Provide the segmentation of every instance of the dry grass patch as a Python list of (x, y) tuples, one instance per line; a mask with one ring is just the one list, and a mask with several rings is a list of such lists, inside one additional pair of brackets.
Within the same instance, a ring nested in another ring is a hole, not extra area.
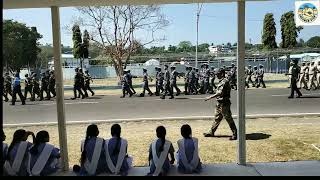
[[(320, 152), (311, 146), (311, 144), (320, 144), (320, 133), (319, 122), (317, 118), (302, 118), (298, 119), (286, 118), (278, 118), (276, 119), (264, 118), (262, 119), (251, 119), (247, 120), (247, 133), (251, 139), (257, 138), (258, 140), (247, 140), (247, 154), (249, 162), (289, 161), (290, 160), (320, 160)], [(122, 127), (122, 136), (128, 140), (129, 144), (128, 151), (130, 155), (134, 157), (134, 166), (145, 166), (149, 164), (147, 163), (149, 144), (156, 138), (155, 131), (156, 127), (163, 124), (167, 130), (167, 139), (172, 142), (176, 151), (177, 149), (177, 140), (181, 138), (180, 131), (180, 126), (186, 123), (192, 126), (193, 136), (199, 138), (199, 146), (200, 156), (203, 163), (219, 163), (236, 162), (236, 153), (237, 141), (229, 141), (227, 137), (213, 138), (203, 138), (202, 133), (207, 131), (211, 125), (211, 121), (198, 120), (194, 121), (162, 121), (152, 122), (148, 121), (136, 122), (125, 122), (120, 124)], [(80, 156), (80, 141), (84, 138), (87, 124), (80, 125), (68, 125), (67, 130), (70, 166), (78, 163)], [(51, 137), (50, 142), (59, 146), (57, 126), (35, 126), (33, 127), (26, 127), (25, 129), (37, 132), (43, 129), (49, 131)], [(99, 124), (100, 136), (105, 138), (110, 137), (110, 133), (111, 123)], [(223, 121), (216, 134), (219, 135), (231, 135), (231, 132), (226, 122)], [(7, 142), (11, 141), (12, 135), (17, 128), (4, 128), (7, 138)], [(314, 125), (307, 124), (314, 123)]]

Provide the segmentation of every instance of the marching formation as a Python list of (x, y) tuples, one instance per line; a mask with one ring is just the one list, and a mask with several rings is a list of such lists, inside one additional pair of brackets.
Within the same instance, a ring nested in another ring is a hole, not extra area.
[[(21, 101), (24, 106), (29, 94), (30, 94), (30, 101), (34, 101), (39, 98), (39, 101), (48, 100), (56, 96), (56, 92), (55, 88), (56, 84), (54, 70), (47, 70), (41, 74), (40, 80), (37, 76), (37, 73), (33, 72), (32, 71), (30, 75), (25, 73), (24, 86), (24, 94), (22, 94), (21, 83), (22, 85), (22, 79), (20, 78), (19, 71), (16, 72), (14, 77), (10, 76), (8, 72), (5, 73), (3, 80), (4, 94), (3, 92), (4, 100), (8, 103), (10, 94), (12, 101), (12, 105), (15, 105), (17, 93)], [(81, 94), (83, 98), (89, 97), (87, 91), (90, 91), (93, 97), (94, 93), (90, 86), (92, 79), (87, 69), (84, 74), (82, 69), (76, 68), (76, 73), (74, 83), (74, 98), (71, 99), (81, 98), (80, 97)], [(78, 91), (78, 95), (77, 97), (76, 91)]]
[[(209, 64), (205, 63), (201, 65), (200, 70), (196, 67), (186, 66), (186, 73), (181, 73), (176, 70), (176, 66), (172, 66), (164, 65), (163, 71), (161, 67), (155, 67), (156, 73), (155, 77), (156, 81), (155, 84), (156, 90), (154, 93), (150, 90), (149, 85), (149, 81), (154, 80), (147, 74), (147, 69), (143, 68), (143, 90), (139, 97), (145, 97), (145, 91), (147, 91), (150, 96), (154, 95), (158, 96), (162, 99), (165, 99), (165, 96), (169, 96), (169, 100), (174, 98), (174, 91), (176, 92), (175, 96), (179, 96), (182, 92), (177, 84), (177, 78), (184, 78), (184, 94), (186, 95), (209, 94), (213, 94), (217, 87), (216, 82), (217, 71), (220, 69), (223, 69), (225, 73), (225, 77), (228, 78), (230, 85), (232, 89), (237, 90), (237, 67), (232, 62), (232, 65), (228, 67), (224, 66), (221, 68), (209, 67)], [(264, 81), (264, 69), (263, 65), (259, 65), (259, 70), (255, 65), (253, 69), (250, 65), (246, 69), (246, 87), (249, 88), (251, 83), (253, 87), (260, 88), (258, 87), (266, 88)], [(124, 72), (121, 83), (122, 85), (122, 94), (121, 98), (123, 98), (128, 94), (130, 97), (137, 93), (132, 86), (132, 78), (137, 78), (137, 76), (133, 76), (130, 71), (125, 69)]]

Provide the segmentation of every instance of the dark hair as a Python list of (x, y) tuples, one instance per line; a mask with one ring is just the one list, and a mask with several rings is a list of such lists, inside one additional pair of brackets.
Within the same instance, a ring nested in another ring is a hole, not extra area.
[(1, 134), (2, 132), (1, 137), (2, 142), (5, 141), (6, 137), (5, 132), (4, 134), (3, 128)]
[(30, 153), (33, 154), (37, 154), (38, 152), (38, 147), (41, 143), (45, 143), (49, 141), (49, 133), (46, 131), (39, 131), (36, 136), (35, 142), (33, 146), (30, 150)]
[(8, 149), (7, 158), (9, 161), (10, 159), (10, 155), (9, 155), (15, 144), (20, 143), (18, 142), (24, 141), (24, 139), (26, 135), (26, 131), (23, 129), (18, 129), (20, 130), (16, 130), (13, 136), (12, 142), (11, 143)]
[(161, 153), (164, 149), (163, 150), (165, 142), (166, 130), (164, 126), (158, 126), (156, 130), (157, 137), (161, 140), (161, 141), (162, 142), (159, 150)]
[(119, 154), (120, 150), (120, 146), (118, 149), (118, 147), (121, 141), (121, 136), (120, 138), (121, 132), (121, 126), (118, 124), (114, 124), (113, 126), (112, 124), (111, 131), (111, 135), (117, 138), (116, 143), (115, 149), (113, 150), (112, 155), (116, 155)]
[(186, 139), (190, 139), (191, 137), (192, 132), (191, 127), (187, 124), (186, 124), (182, 126), (181, 129), (181, 135)]
[(81, 158), (80, 161), (81, 165), (83, 165), (86, 159), (86, 152), (85, 148), (88, 140), (93, 137), (97, 137), (99, 133), (99, 131), (97, 125), (93, 124), (92, 124), (88, 126), (87, 129), (86, 134), (86, 138), (84, 143), (83, 150), (81, 154)]

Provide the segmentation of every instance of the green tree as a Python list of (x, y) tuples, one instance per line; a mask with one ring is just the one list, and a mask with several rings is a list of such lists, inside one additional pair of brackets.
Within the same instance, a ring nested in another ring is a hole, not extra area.
[(209, 51), (208, 47), (211, 46), (207, 43), (203, 43), (203, 44), (198, 45), (198, 51), (201, 52), (209, 52)]
[(170, 45), (169, 44), (168, 51), (168, 52), (172, 53), (170, 52), (176, 52), (177, 48), (176, 46)]
[(73, 45), (73, 54), (74, 58), (79, 59), (80, 59), (81, 65), (81, 69), (82, 67), (82, 37), (79, 25), (75, 24), (72, 28), (73, 36), (72, 35)]
[(181, 41), (178, 46), (179, 50), (182, 52), (190, 52), (192, 48), (192, 43), (189, 41)]
[(263, 29), (262, 42), (264, 46), (265, 49), (272, 49), (277, 48), (276, 37), (276, 24), (274, 20), (273, 14), (272, 13), (268, 13), (265, 15)]
[(3, 23), (3, 32), (2, 30), (3, 36), (3, 61), (5, 65), (9, 71), (14, 71), (27, 66), (31, 67), (35, 67), (38, 56), (41, 50), (39, 46), (38, 40), (42, 38), (42, 35), (38, 33), (36, 27), (28, 27), (24, 24), (16, 21), (10, 20), (4, 20)]
[(307, 41), (306, 45), (309, 47), (314, 48), (320, 48), (320, 36), (315, 36), (311, 38)]
[(89, 54), (89, 44), (90, 38), (89, 34), (87, 30), (85, 30), (83, 34), (83, 38), (82, 51), (82, 57), (84, 58), (88, 58)]
[(294, 18), (294, 15), (293, 10), (282, 15), (281, 18), (280, 22), (281, 26), (281, 32), (282, 42), (280, 43), (280, 47), (283, 48), (293, 48), (297, 46), (297, 41), (298, 33), (303, 29), (301, 26), (297, 27), (296, 26)]

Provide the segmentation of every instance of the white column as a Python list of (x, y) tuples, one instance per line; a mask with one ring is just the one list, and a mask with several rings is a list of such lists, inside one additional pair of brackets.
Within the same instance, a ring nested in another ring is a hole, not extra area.
[(64, 93), (63, 76), (61, 58), (61, 44), (60, 27), (60, 23), (59, 8), (55, 6), (56, 7), (51, 7), (52, 24), (53, 42), (54, 63), (54, 67), (56, 80), (56, 94), (57, 113), (58, 121), (59, 141), (61, 153), (61, 157), (63, 168), (65, 171), (69, 170), (68, 156), (67, 145), (67, 138), (66, 129), (65, 116), (64, 97)]
[(237, 69), (238, 67), (237, 74), (237, 82), (238, 86), (237, 95), (237, 107), (238, 113), (237, 111), (238, 123), (238, 164), (243, 165), (247, 164), (246, 163), (246, 144), (245, 123), (245, 1), (243, 0), (239, 0), (238, 3), (238, 40), (237, 45), (238, 43), (237, 54)]

